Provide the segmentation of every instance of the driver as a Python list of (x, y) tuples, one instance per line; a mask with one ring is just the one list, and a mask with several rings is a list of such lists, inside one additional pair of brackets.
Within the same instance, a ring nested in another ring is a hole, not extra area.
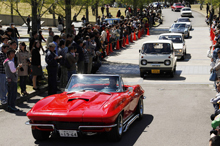
[(170, 52), (170, 49), (167, 43), (164, 43), (163, 46), (163, 52)]
[(110, 88), (114, 90), (118, 89), (117, 86), (117, 78), (113, 77), (110, 77), (109, 79), (109, 83), (108, 88)]
[(155, 50), (152, 43), (151, 43), (149, 44), (148, 44), (146, 52), (147, 53), (155, 52)]

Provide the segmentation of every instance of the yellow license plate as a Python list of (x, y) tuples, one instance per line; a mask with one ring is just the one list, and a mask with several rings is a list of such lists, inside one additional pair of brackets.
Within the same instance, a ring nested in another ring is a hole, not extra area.
[(155, 74), (159, 74), (160, 72), (160, 70), (151, 70), (151, 73)]

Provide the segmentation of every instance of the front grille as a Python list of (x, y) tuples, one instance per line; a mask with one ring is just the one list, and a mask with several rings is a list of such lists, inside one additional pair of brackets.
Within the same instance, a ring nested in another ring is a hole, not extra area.
[(148, 62), (146, 63), (157, 64), (163, 64), (165, 62)]

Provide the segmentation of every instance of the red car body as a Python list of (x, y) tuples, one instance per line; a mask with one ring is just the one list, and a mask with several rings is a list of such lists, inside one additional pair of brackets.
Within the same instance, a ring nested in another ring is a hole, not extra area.
[[(109, 93), (93, 91), (71, 92), (72, 93), (65, 92), (58, 94), (52, 95), (42, 99), (36, 103), (32, 109), (27, 113), (27, 117), (31, 120), (25, 123), (32, 126), (32, 130), (37, 130), (39, 134), (39, 132), (47, 131), (51, 131), (56, 132), (60, 130), (75, 130), (79, 133), (96, 132), (107, 132), (111, 131), (115, 127), (117, 127), (117, 118), (122, 114), (123, 128), (124, 133), (130, 125), (135, 120), (142, 115), (138, 114), (139, 106), (141, 106), (139, 102), (142, 102), (142, 106), (143, 108), (144, 91), (140, 85), (135, 85), (131, 86), (127, 85), (123, 85), (123, 92), (113, 92)], [(92, 87), (100, 88), (102, 86), (107, 86), (105, 85), (101, 85), (93, 84)], [(37, 137), (33, 135), (36, 139), (40, 140), (42, 139)]]
[(185, 7), (180, 3), (175, 3), (171, 6), (171, 10), (174, 11), (181, 11), (182, 7), (183, 8)]

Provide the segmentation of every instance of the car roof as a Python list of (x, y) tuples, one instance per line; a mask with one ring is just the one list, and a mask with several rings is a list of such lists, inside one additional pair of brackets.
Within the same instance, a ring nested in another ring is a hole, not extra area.
[(171, 45), (172, 41), (170, 40), (155, 40), (153, 41), (149, 41), (143, 42), (143, 44), (150, 43), (170, 43)]
[(106, 18), (108, 19), (104, 19), (107, 20), (120, 20), (120, 18)]
[(178, 36), (181, 35), (182, 37), (182, 34), (180, 33), (162, 33), (164, 34), (160, 34), (160, 36), (169, 35), (174, 35)]

